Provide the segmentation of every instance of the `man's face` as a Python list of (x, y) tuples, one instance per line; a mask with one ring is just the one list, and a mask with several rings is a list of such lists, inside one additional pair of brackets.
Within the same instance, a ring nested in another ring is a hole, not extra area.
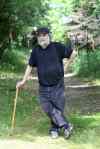
[(38, 43), (41, 47), (45, 49), (50, 43), (50, 39), (49, 34), (45, 33), (40, 33), (37, 37)]

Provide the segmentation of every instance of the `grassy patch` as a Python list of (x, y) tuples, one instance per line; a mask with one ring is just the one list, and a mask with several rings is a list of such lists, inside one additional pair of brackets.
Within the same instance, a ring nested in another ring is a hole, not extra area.
[[(23, 90), (19, 92), (19, 95), (17, 103), (16, 116), (16, 126), (13, 132), (13, 134), (11, 130), (11, 119), (13, 107), (13, 102), (15, 95), (15, 89), (16, 79), (14, 78), (12, 79), (1, 79), (0, 82), (0, 138), (5, 139), (19, 139), (21, 140), (34, 142), (36, 145), (40, 144), (48, 148), (49, 149), (53, 148), (60, 149), (60, 148), (65, 149), (66, 145), (70, 149), (99, 149), (100, 147), (100, 113), (93, 115), (77, 115), (73, 114), (68, 117), (70, 121), (74, 124), (74, 130), (73, 134), (69, 140), (68, 141), (64, 140), (62, 136), (59, 139), (55, 140), (51, 140), (48, 136), (48, 130), (50, 126), (49, 121), (47, 117), (44, 113), (39, 105), (38, 101), (38, 97), (34, 96), (34, 93), (30, 90)], [(32, 82), (29, 82), (30, 87), (32, 84)]]

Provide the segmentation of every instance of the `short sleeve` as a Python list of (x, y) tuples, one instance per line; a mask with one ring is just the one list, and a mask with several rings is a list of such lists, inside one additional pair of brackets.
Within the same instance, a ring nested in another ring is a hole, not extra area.
[(71, 55), (73, 50), (71, 44), (71, 42), (69, 42), (65, 45), (60, 43), (56, 44), (58, 45), (56, 46), (59, 52), (62, 59), (65, 58), (70, 58)]
[(35, 49), (33, 49), (30, 56), (28, 63), (30, 66), (35, 67), (36, 67), (36, 54)]

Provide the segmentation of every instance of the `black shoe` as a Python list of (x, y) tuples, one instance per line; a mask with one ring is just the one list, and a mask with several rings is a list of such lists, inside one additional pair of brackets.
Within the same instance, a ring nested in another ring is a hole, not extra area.
[(65, 139), (67, 139), (71, 136), (73, 129), (73, 125), (69, 123), (68, 126), (68, 128), (65, 128), (64, 131), (64, 135)]

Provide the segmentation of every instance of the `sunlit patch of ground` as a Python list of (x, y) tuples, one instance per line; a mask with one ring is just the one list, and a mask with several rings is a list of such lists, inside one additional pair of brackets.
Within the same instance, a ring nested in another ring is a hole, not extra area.
[(27, 148), (32, 149), (99, 149), (99, 146), (95, 146), (88, 143), (84, 144), (86, 143), (79, 144), (81, 143), (73, 143), (69, 140), (65, 140), (62, 138), (61, 138), (54, 140), (49, 137), (36, 137), (35, 140), (31, 141), (33, 142), (19, 140), (15, 139), (9, 140), (4, 139), (6, 140), (0, 140), (0, 149), (29, 149)]

